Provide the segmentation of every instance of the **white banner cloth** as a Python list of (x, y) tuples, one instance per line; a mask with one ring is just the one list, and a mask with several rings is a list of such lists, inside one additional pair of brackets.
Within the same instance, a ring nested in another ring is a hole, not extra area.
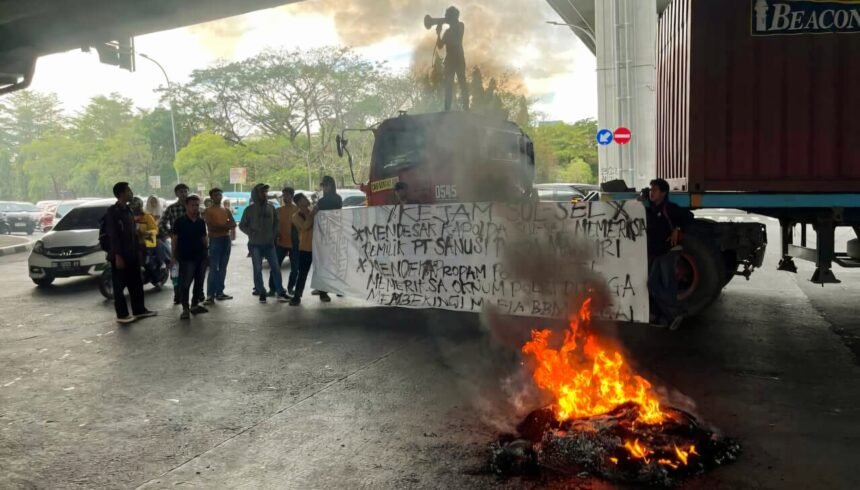
[[(612, 304), (598, 316), (625, 321), (648, 322), (647, 259), (644, 206), (636, 201), (518, 204), (476, 203), (364, 207), (318, 212), (314, 228), (312, 288), (362, 299), (378, 305), (480, 312), (485, 306), (493, 306), (502, 314), (543, 317), (567, 318), (568, 300), (582, 289), (577, 277), (556, 278), (547, 281), (514, 277), (505, 262), (506, 251), (515, 246), (525, 246), (528, 253), (551, 253), (556, 261), (579, 260), (584, 270), (591, 270), (606, 278)], [(582, 250), (587, 250), (589, 257), (584, 260)]]

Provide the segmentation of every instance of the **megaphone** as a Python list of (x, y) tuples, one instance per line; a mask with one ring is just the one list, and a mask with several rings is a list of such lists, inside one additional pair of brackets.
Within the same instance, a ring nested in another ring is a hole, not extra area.
[(424, 22), (425, 28), (429, 30), (432, 27), (440, 25), (447, 23), (447, 20), (444, 18), (435, 18), (427, 14), (424, 18)]

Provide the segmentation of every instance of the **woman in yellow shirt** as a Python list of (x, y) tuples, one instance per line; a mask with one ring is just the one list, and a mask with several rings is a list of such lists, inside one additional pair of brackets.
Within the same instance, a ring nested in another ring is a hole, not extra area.
[(291, 306), (297, 306), (301, 304), (301, 299), (313, 258), (312, 251), (313, 229), (314, 219), (318, 211), (316, 205), (312, 210), (310, 207), (310, 201), (303, 193), (299, 193), (294, 196), (294, 201), (298, 209), (293, 215), (292, 220), (295, 227), (297, 228), (299, 237), (299, 250), (298, 255), (299, 271), (295, 289), (295, 293), (290, 303)]
[(130, 206), (133, 213), (137, 226), (138, 234), (145, 247), (143, 253), (142, 262), (148, 272), (153, 273), (161, 267), (161, 262), (158, 258), (157, 252), (156, 254), (158, 226), (153, 216), (144, 210), (144, 203), (140, 198), (134, 197)]

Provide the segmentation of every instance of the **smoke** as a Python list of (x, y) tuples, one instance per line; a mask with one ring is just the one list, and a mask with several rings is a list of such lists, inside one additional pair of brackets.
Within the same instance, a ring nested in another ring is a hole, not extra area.
[(200, 24), (189, 27), (189, 31), (199, 39), (202, 45), (206, 47), (212, 54), (219, 58), (230, 59), (235, 55), (239, 40), (250, 28), (247, 17), (243, 16), (238, 16)]
[[(546, 78), (568, 71), (573, 61), (570, 48), (575, 41), (569, 30), (547, 25), (547, 21), (558, 18), (546, 2), (533, 0), (487, 0), (453, 3), (461, 12), (460, 18), (466, 27), (464, 45), (468, 67), (479, 66), (486, 76), (511, 71), (533, 78)], [(445, 9), (453, 4), (449, 1), (429, 0), (355, 0), (348, 2), (337, 0), (310, 0), (288, 7), (299, 12), (332, 15), (339, 35), (346, 44), (355, 47), (368, 46), (392, 37), (400, 38), (413, 47), (413, 66), (421, 68), (430, 64), (436, 38), (435, 29), (425, 30), (423, 16), (443, 17)]]

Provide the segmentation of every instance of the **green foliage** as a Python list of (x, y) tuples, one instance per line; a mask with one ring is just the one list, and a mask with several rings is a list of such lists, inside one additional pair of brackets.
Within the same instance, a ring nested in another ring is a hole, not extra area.
[(530, 135), (535, 143), (536, 163), (536, 179), (540, 182), (562, 182), (595, 183), (598, 172), (598, 164), (597, 145), (595, 137), (597, 130), (597, 122), (592, 119), (584, 119), (573, 124), (559, 123), (544, 124), (530, 130)]
[(176, 169), (182, 179), (195, 189), (199, 185), (203, 185), (207, 188), (218, 186), (225, 186), (229, 180), (229, 168), (241, 166), (242, 151), (231, 144), (221, 136), (210, 132), (203, 132), (193, 137), (187, 146), (177, 154), (176, 163)]

